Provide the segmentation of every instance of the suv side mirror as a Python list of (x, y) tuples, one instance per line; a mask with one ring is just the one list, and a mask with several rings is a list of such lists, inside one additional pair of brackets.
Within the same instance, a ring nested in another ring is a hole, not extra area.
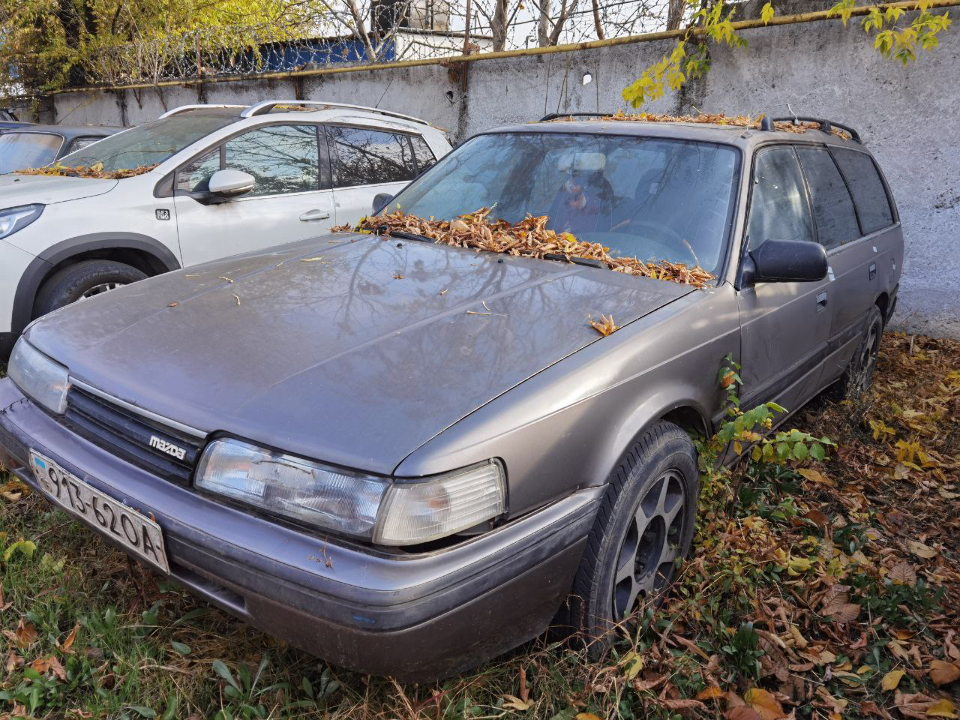
[(376, 215), (391, 202), (394, 196), (389, 193), (379, 193), (374, 197), (372, 205), (373, 214)]
[(233, 169), (223, 169), (215, 172), (208, 180), (208, 191), (214, 202), (218, 201), (222, 202), (250, 192), (254, 189), (255, 183), (254, 177), (245, 172)]
[(820, 281), (826, 277), (828, 270), (828, 262), (825, 248), (818, 243), (807, 241), (786, 241), (768, 240), (755, 250), (749, 252), (745, 260), (741, 280), (741, 286), (748, 286), (758, 282), (795, 282)]

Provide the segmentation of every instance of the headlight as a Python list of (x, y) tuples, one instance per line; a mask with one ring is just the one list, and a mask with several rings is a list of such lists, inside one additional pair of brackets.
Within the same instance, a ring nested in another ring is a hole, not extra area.
[(41, 204), (23, 206), (0, 210), (0, 240), (7, 237), (22, 229), (36, 220), (42, 213), (45, 206)]
[(66, 409), (69, 384), (68, 370), (37, 350), (21, 337), (17, 342), (11, 355), (8, 367), (8, 375), (23, 393), (38, 403), (58, 414), (62, 414)]
[(501, 466), (492, 462), (418, 482), (395, 482), (335, 468), (261, 448), (237, 440), (216, 440), (207, 447), (198, 467), (195, 485), (199, 488), (284, 516), (302, 521), (317, 527), (387, 545), (412, 545), (454, 534), (502, 514), (505, 510), (505, 487)]

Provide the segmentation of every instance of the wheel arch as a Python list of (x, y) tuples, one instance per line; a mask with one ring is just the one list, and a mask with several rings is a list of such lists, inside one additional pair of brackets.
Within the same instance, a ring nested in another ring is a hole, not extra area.
[(20, 333), (32, 321), (35, 299), (44, 281), (57, 271), (74, 263), (89, 259), (110, 259), (131, 265), (151, 276), (179, 269), (181, 265), (175, 254), (166, 246), (152, 237), (134, 233), (93, 233), (62, 241), (48, 248), (33, 260), (22, 275), (15, 294), (11, 326), (12, 332)]

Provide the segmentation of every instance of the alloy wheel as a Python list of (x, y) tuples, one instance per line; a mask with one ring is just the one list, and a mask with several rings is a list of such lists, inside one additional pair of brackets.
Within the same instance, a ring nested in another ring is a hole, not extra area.
[(630, 616), (638, 603), (653, 599), (667, 587), (672, 579), (684, 531), (686, 496), (682, 477), (678, 470), (668, 470), (654, 482), (641, 500), (632, 518), (617, 558), (617, 567), (613, 581), (612, 602), (613, 618), (618, 622)]
[(86, 291), (78, 298), (77, 302), (90, 298), (116, 289), (125, 285), (127, 283), (112, 282), (97, 284)]
[(855, 380), (855, 388), (856, 392), (862, 392), (869, 388), (875, 368), (878, 362), (879, 351), (880, 333), (876, 324), (872, 324), (869, 330), (862, 349), (860, 357), (858, 359), (858, 371)]

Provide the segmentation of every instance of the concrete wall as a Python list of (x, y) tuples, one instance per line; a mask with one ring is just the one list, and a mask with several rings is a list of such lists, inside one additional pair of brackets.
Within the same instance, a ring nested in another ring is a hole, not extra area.
[[(899, 207), (907, 243), (897, 328), (960, 338), (960, 157), (956, 115), (960, 87), (960, 31), (945, 33), (940, 47), (907, 67), (879, 56), (855, 19), (847, 29), (837, 20), (746, 30), (747, 49), (712, 48), (712, 70), (705, 80), (649, 106), (650, 111), (786, 115), (790, 112), (826, 117), (857, 127), (887, 174)], [(570, 52), (477, 61), (469, 64), (465, 88), (456, 66), (435, 65), (333, 74), (301, 79), (298, 88), (304, 98), (380, 106), (422, 117), (448, 130), (455, 141), (497, 125), (535, 120), (547, 112), (614, 110), (624, 107), (620, 91), (673, 45), (663, 40)], [(198, 88), (191, 86), (116, 93), (98, 92), (56, 95), (46, 111), (60, 123), (132, 124), (152, 119), (168, 108), (198, 101)], [(294, 98), (296, 88), (291, 80), (205, 84), (199, 98), (209, 103), (248, 103), (267, 98)], [(594, 81), (584, 86), (581, 79), (589, 71)]]

